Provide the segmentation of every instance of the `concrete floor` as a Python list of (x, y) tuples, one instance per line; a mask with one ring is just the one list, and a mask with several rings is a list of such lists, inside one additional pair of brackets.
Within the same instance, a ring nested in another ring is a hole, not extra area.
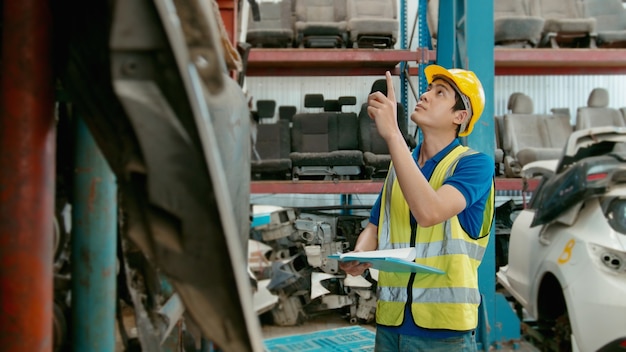
[[(291, 335), (302, 334), (350, 326), (354, 326), (339, 314), (333, 311), (329, 311), (311, 318), (301, 325), (297, 326), (279, 326), (266, 324), (262, 325), (262, 331), (264, 339), (271, 338)], [(374, 324), (360, 324), (360, 326), (372, 331), (375, 333), (376, 329)]]
[[(310, 318), (302, 324), (297, 326), (280, 326), (269, 324), (263, 324), (264, 319), (261, 319), (262, 325), (261, 325), (263, 337), (265, 339), (316, 332), (335, 329), (343, 327), (354, 326), (337, 312), (333, 311), (329, 311), (321, 313)], [(515, 343), (504, 343), (490, 349), (491, 350), (525, 352), (536, 352), (540, 351), (530, 343), (524, 341), (520, 341)], [(131, 337), (137, 333), (133, 328), (134, 324), (134, 317), (131, 309), (126, 309), (123, 316)], [(115, 352), (125, 352), (121, 342), (119, 334), (117, 335)], [(374, 332), (376, 331), (375, 323), (358, 325), (362, 327)]]
[[(288, 326), (284, 327), (266, 324), (262, 325), (263, 336), (265, 339), (292, 335), (303, 334), (325, 330), (335, 329), (340, 327), (353, 326), (337, 312), (330, 311), (311, 318), (299, 326)], [(490, 347), (490, 351), (496, 351), (535, 352), (539, 352), (539, 349), (526, 341), (516, 341), (515, 343), (509, 342)], [(370, 324), (361, 324), (360, 326), (375, 332), (376, 328), (374, 323)]]

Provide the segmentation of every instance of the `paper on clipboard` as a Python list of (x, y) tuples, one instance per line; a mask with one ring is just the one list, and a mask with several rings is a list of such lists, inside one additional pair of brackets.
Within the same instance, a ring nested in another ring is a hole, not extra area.
[(371, 263), (372, 267), (381, 271), (405, 273), (416, 273), (445, 274), (442, 270), (432, 267), (416, 263), (414, 261), (416, 255), (415, 248), (405, 248), (382, 250), (359, 252), (353, 252), (331, 255), (327, 258), (342, 261), (356, 261), (364, 263)]

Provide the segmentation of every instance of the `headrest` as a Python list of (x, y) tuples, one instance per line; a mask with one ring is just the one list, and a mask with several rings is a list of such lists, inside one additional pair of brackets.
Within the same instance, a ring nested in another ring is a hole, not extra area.
[(304, 106), (307, 108), (323, 108), (324, 106), (324, 98), (323, 94), (306, 94), (304, 97)]
[(371, 94), (375, 92), (379, 91), (385, 95), (387, 95), (387, 84), (386, 79), (378, 79), (380, 80), (376, 80), (372, 85), (370, 93)]
[(587, 106), (590, 107), (599, 107), (603, 108), (608, 106), (609, 102), (609, 94), (607, 89), (601, 88), (594, 88), (590, 94), (588, 99)]
[(351, 106), (356, 105), (356, 97), (354, 96), (340, 96), (338, 99), (339, 104), (342, 106)]
[(534, 110), (532, 99), (524, 93), (517, 92), (510, 95), (507, 108), (513, 113), (518, 114), (532, 114)]
[(279, 109), (279, 119), (282, 120), (292, 121), (293, 116), (294, 116), (297, 111), (297, 110), (296, 106), (279, 106), (278, 111)]
[(276, 105), (276, 101), (274, 100), (258, 100), (256, 104), (257, 108), (257, 111), (260, 118), (270, 118), (274, 117)]
[(324, 111), (329, 112), (342, 112), (341, 105), (339, 101), (340, 100), (332, 99), (330, 100), (325, 100), (324, 103)]

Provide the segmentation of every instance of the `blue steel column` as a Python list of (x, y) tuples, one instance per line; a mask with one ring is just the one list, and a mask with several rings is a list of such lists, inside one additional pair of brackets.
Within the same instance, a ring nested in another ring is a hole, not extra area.
[[(400, 41), (401, 49), (411, 49), (407, 47), (407, 5), (406, 0), (400, 0), (400, 14), (399, 19), (400, 29)], [(405, 76), (404, 70), (407, 63), (402, 61), (400, 64), (400, 87), (401, 89), (400, 102), (404, 107), (410, 111), (410, 109), (408, 106), (408, 80), (409, 78)]]
[[(481, 81), (485, 92), (486, 104), (480, 121), (475, 125), (473, 133), (466, 139), (467, 145), (494, 158), (495, 145), (494, 122), (493, 116), (494, 110), (494, 55), (493, 0), (481, 1), (478, 7), (476, 2), (471, 7), (468, 0), (440, 0), (438, 37), (437, 46), (437, 63), (445, 67), (456, 67), (468, 69), (474, 71)], [(503, 331), (502, 325), (513, 323), (508, 321), (496, 321), (495, 265), (494, 232), (492, 231), (489, 244), (482, 263), (479, 269), (479, 285), (483, 300), (477, 339), (483, 349), (488, 350), (491, 345), (499, 340), (499, 331)]]
[[(418, 44), (419, 48), (427, 49), (432, 50), (431, 34), (428, 26), (427, 22), (428, 0), (419, 0), (419, 5), (418, 9), (419, 21)], [(422, 95), (425, 91), (427, 86), (427, 81), (424, 73), (424, 69), (427, 64), (420, 62), (418, 69), (419, 71), (418, 94)]]
[[(485, 108), (481, 118), (474, 128), (473, 132), (467, 139), (469, 146), (494, 158), (495, 152), (494, 101), (494, 74), (495, 70), (494, 53), (493, 1), (482, 1), (480, 6), (469, 6), (469, 0), (464, 1), (465, 12), (465, 29), (466, 57), (462, 62), (462, 66), (475, 72), (483, 84), (486, 100)], [(483, 341), (483, 347), (486, 351), (493, 343), (499, 340), (497, 331), (501, 331), (497, 327), (507, 323), (500, 321), (496, 321), (495, 286), (495, 231), (492, 230), (488, 247), (479, 270), (479, 286), (482, 294), (486, 317), (491, 327), (488, 331), (482, 331)], [(484, 340), (488, 332), (488, 341)]]
[(458, 67), (456, 58), (457, 54), (456, 29), (456, 6), (457, 0), (439, 0), (438, 20), (437, 41), (437, 52), (436, 63), (441, 66), (448, 68)]
[(73, 217), (72, 248), (71, 256), (72, 268), (72, 347), (74, 351), (110, 352), (115, 349), (116, 268), (117, 215), (115, 178), (84, 122), (79, 117), (76, 122), (76, 142)]

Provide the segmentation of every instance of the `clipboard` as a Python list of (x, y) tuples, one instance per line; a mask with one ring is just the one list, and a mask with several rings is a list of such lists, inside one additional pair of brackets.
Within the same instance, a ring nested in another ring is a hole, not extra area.
[(440, 274), (446, 273), (440, 269), (396, 258), (384, 257), (372, 257), (368, 258), (362, 257), (355, 257), (347, 255), (342, 256), (339, 254), (328, 255), (327, 258), (345, 262), (350, 261), (357, 261), (363, 263), (372, 263), (372, 268), (387, 272), (408, 273)]

